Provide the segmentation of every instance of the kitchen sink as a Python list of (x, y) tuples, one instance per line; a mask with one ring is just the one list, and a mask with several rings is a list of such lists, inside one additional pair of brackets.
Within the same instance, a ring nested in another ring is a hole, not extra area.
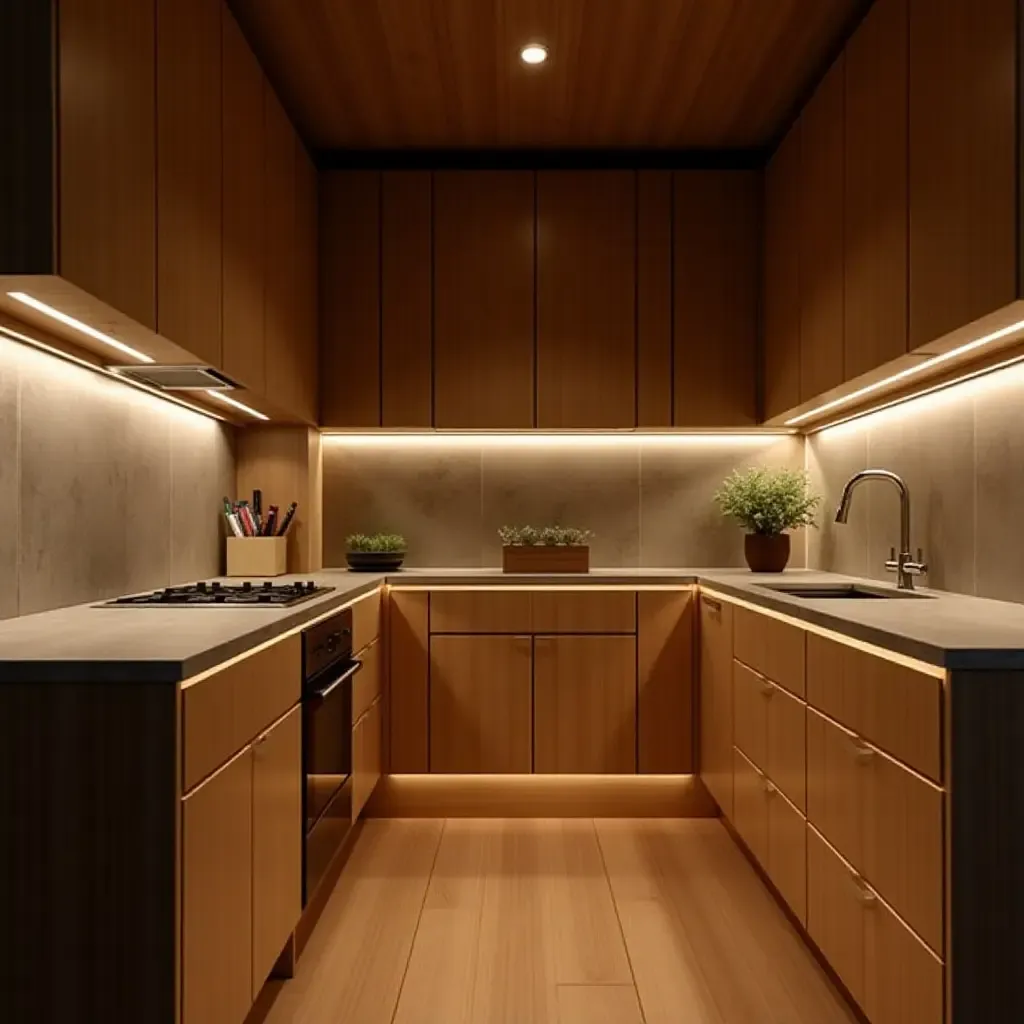
[(805, 599), (879, 600), (892, 599), (930, 599), (931, 595), (920, 594), (916, 592), (891, 588), (879, 588), (858, 584), (757, 584), (762, 589)]

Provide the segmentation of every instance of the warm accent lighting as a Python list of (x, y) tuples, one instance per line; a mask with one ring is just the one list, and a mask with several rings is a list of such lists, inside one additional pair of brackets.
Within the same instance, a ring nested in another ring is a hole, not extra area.
[(268, 421), (270, 417), (237, 400), (226, 395), (221, 392), (211, 389), (207, 389), (205, 393), (209, 396), (224, 404), (239, 410), (261, 421)]
[(8, 292), (9, 297), (55, 320), (142, 363), (148, 364), (153, 363), (154, 359), (70, 316), (22, 292)]
[(823, 404), (786, 421), (786, 426), (793, 426), (819, 416), (823, 413), (848, 405), (862, 398), (899, 381), (908, 379), (958, 356), (1014, 334), (1024, 328), (1024, 320), (1020, 320), (1003, 328), (940, 354), (846, 395)]
[(543, 44), (537, 43), (529, 43), (520, 49), (520, 58), (523, 63), (529, 65), (539, 65), (543, 63), (547, 60), (548, 54), (547, 48)]
[(323, 442), (342, 447), (441, 448), (556, 448), (663, 447), (749, 445), (766, 445), (797, 432), (789, 430), (768, 430), (756, 433), (682, 433), (619, 431), (576, 433), (524, 432), (432, 432), (324, 433)]

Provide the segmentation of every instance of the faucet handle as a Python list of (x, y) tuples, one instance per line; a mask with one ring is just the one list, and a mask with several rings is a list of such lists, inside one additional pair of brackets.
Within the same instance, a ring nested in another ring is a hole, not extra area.
[(895, 572), (899, 569), (899, 562), (896, 555), (895, 547), (890, 547), (889, 559), (886, 561), (885, 565), (886, 571)]
[(912, 575), (922, 575), (927, 573), (928, 567), (923, 557), (923, 552), (921, 548), (917, 548), (917, 560), (913, 562), (907, 561), (904, 566), (906, 572)]

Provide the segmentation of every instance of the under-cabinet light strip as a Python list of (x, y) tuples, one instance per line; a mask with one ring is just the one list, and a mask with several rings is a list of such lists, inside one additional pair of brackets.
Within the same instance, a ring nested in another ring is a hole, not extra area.
[(221, 392), (211, 389), (207, 389), (205, 393), (210, 397), (231, 407), (239, 410), (247, 414), (256, 419), (263, 421), (268, 421), (270, 417), (265, 414), (254, 409), (237, 400), (226, 395)]
[(144, 364), (151, 364), (155, 362), (153, 358), (119, 341), (23, 292), (7, 292), (9, 297), (51, 318)]
[(1016, 333), (1024, 329), (1024, 319), (1014, 323), (910, 367), (846, 395), (825, 403), (786, 421), (785, 426), (794, 426), (819, 416), (823, 413), (851, 404), (892, 384), (920, 374), (954, 358)]
[(525, 430), (521, 432), (445, 432), (441, 431), (358, 433), (323, 432), (323, 443), (335, 446), (357, 448), (387, 447), (400, 448), (449, 447), (520, 448), (561, 447), (594, 448), (641, 446), (652, 447), (708, 446), (737, 444), (746, 445), (766, 445), (796, 434), (794, 430), (768, 430), (756, 433), (687, 433), (616, 431), (577, 433), (532, 432)]
[(226, 418), (212, 411), (118, 374), (104, 367), (91, 363), (72, 354), (4, 326), (0, 326), (0, 334), (8, 338), (85, 369), (107, 377), (122, 384), (126, 384), (153, 397), (177, 406), (190, 412), (220, 422), (229, 422)]

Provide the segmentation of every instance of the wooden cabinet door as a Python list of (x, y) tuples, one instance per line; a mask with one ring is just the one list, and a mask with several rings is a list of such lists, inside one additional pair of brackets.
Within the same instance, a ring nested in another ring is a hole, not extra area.
[(635, 362), (636, 358), (635, 289), (636, 263), (635, 172), (599, 169), (595, 171), (540, 171), (537, 175), (537, 424), (540, 428), (620, 428), (636, 426)]
[(430, 770), (434, 773), (530, 773), (532, 766), (532, 641), (529, 636), (439, 635), (430, 639)]
[(806, 926), (807, 916), (807, 830), (805, 817), (785, 797), (773, 781), (768, 787), (768, 852), (767, 869), (771, 880), (797, 918)]
[(851, 864), (859, 867), (863, 862), (863, 795), (865, 761), (871, 757), (869, 750), (856, 736), (808, 708), (807, 718), (807, 818)]
[(424, 773), (428, 771), (429, 721), (429, 672), (428, 637), (429, 596), (427, 591), (391, 589), (388, 595), (388, 625), (386, 638), (389, 645), (388, 660), (389, 683), (388, 688), (390, 733), (389, 740), (389, 770), (393, 773)]
[(733, 818), (733, 606), (702, 592), (700, 596), (699, 741), (699, 771), (705, 785), (727, 818)]
[(318, 235), (318, 175), (316, 167), (299, 136), (293, 132), (296, 155), (296, 189), (291, 268), (295, 330), (294, 369), (295, 411), (304, 421), (317, 424), (319, 406), (318, 383)]
[[(320, 182), (319, 382), (321, 424), (326, 427), (379, 427), (381, 423), (380, 352), (380, 173), (367, 171), (333, 171), (322, 174)], [(352, 380), (359, 381), (359, 387), (351, 387)]]
[(740, 836), (761, 865), (767, 870), (769, 861), (768, 780), (764, 775), (738, 748), (734, 748), (734, 801), (732, 822)]
[(800, 404), (800, 296), (798, 227), (801, 199), (801, 122), (797, 120), (782, 141), (767, 166), (765, 174), (764, 252), (763, 259), (763, 361), (764, 417), (769, 420)]
[(252, 851), (252, 998), (256, 997), (274, 965), (301, 914), (302, 886), (302, 743), (301, 708), (297, 706), (253, 743)]
[(78, 0), (57, 5), (59, 54), (59, 271), (63, 277), (150, 329), (157, 328), (156, 293), (156, 61), (154, 0)]
[(844, 379), (850, 380), (905, 354), (907, 350), (907, 286), (908, 232), (907, 160), (908, 145), (907, 52), (908, 0), (877, 0), (846, 46), (845, 108), (844, 267)]
[(434, 426), (439, 428), (498, 429), (534, 427), (534, 273), (535, 268), (534, 175), (531, 171), (441, 171), (434, 173)]
[(1015, 124), (1020, 88), (1016, 68), (1018, 44), (1017, 0), (910, 0), (909, 129), (909, 192), (910, 214), (909, 269), (909, 347), (913, 350), (1012, 301), (1018, 293), (1016, 192), (1018, 151)]
[[(253, 788), (253, 756), (249, 746), (182, 800), (182, 925), (182, 1024), (217, 1024), (244, 1020), (252, 1004)], [(295, 832), (296, 842), (301, 841), (300, 823)]]
[(769, 777), (802, 812), (806, 809), (806, 705), (780, 687), (774, 685), (767, 703), (767, 751), (765, 768)]
[(382, 704), (379, 698), (371, 706), (353, 728), (353, 754), (352, 807), (353, 822), (358, 818), (372, 794), (382, 774)]
[(157, 255), (158, 332), (213, 366), (221, 366), (222, 270), (222, 23), (221, 0), (157, 0), (157, 188), (158, 210)]
[(802, 402), (813, 398), (843, 382), (844, 276), (843, 259), (844, 81), (844, 57), (840, 55), (817, 88), (801, 115), (801, 197), (798, 227), (800, 290), (800, 398)]
[(694, 769), (694, 722), (693, 651), (695, 596), (693, 591), (651, 591), (637, 592), (637, 639), (638, 661), (637, 699), (637, 726), (638, 772), (654, 774), (673, 774), (692, 773)]
[(675, 174), (674, 228), (674, 426), (717, 427), (749, 426), (757, 422), (756, 377), (759, 291), (758, 274), (761, 227), (761, 180), (759, 172), (742, 170), (716, 170), (708, 171), (680, 171)]
[(540, 636), (535, 639), (534, 690), (534, 772), (541, 773), (630, 774), (636, 772), (636, 644), (634, 636)]
[(747, 608), (736, 608), (734, 628), (734, 652), (736, 658), (776, 684), (803, 698), (806, 690), (806, 631), (790, 622)]
[(378, 641), (365, 648), (358, 656), (363, 665), (353, 678), (353, 696), (352, 719), (357, 722), (373, 703), (381, 695), (382, 675), (381, 657), (382, 643)]
[(775, 690), (772, 684), (738, 661), (733, 661), (733, 742), (740, 751), (762, 771), (766, 769), (768, 757), (768, 706)]
[(222, 81), (224, 120), (223, 143), (223, 338), (222, 369), (230, 376), (261, 395), (265, 389), (264, 284), (264, 227), (265, 183), (264, 76), (260, 66), (226, 3), (223, 7), (223, 54)]

